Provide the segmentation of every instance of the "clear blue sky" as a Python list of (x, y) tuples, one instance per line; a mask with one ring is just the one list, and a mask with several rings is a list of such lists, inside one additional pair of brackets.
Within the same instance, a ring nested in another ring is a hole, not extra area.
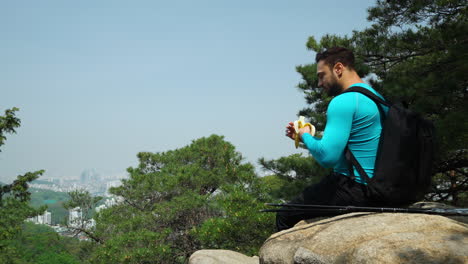
[(0, 0), (0, 111), (13, 107), (20, 107), (18, 115), (22, 123), (16, 135), (9, 135), (0, 155), (0, 180), (11, 180), (19, 174), (45, 168), (44, 177), (78, 177), (83, 170), (93, 168), (103, 176), (124, 175), (127, 167), (138, 165), (136, 155), (140, 151), (161, 152), (185, 146), (195, 139), (213, 134), (224, 135), (248, 161), (256, 165), (259, 157), (271, 159), (297, 153), (292, 141), (284, 136), (284, 128), (287, 122), (297, 119), (297, 112), (307, 105), (296, 87), (301, 79), (294, 66), (313, 62), (315, 54), (307, 50), (305, 44), (309, 36), (319, 38), (327, 33), (345, 35), (368, 26), (366, 9), (376, 1), (371, 0), (349, 1), (286, 1), (282, 0), (238, 1), (201, 0), (197, 1), (8, 1)]

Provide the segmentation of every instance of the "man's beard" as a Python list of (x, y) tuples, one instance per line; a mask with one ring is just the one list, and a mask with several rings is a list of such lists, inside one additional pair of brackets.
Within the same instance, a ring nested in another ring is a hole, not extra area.
[(329, 97), (330, 96), (335, 96), (341, 93), (343, 89), (342, 88), (337, 82), (333, 82), (326, 91)]

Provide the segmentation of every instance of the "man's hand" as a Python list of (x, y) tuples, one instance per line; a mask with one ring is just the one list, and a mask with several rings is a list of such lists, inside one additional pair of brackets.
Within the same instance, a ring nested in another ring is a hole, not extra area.
[[(286, 136), (292, 139), (293, 140), (295, 140), (296, 133), (294, 128), (294, 124), (293, 122), (289, 122), (289, 123), (286, 127)], [(306, 126), (300, 129), (299, 130), (299, 137), (301, 140), (302, 142), (302, 135), (305, 133), (311, 133), (311, 130), (309, 126)]]
[(294, 128), (294, 124), (293, 122), (289, 122), (289, 123), (286, 127), (286, 136), (292, 139), (293, 140), (295, 140), (296, 133)]

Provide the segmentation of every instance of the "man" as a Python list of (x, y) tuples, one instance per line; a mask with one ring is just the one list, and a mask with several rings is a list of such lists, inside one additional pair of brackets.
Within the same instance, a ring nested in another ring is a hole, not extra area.
[[(330, 96), (335, 96), (328, 106), (327, 113), (327, 122), (322, 138), (313, 137), (308, 126), (300, 129), (299, 134), (300, 138), (317, 162), (324, 167), (333, 168), (333, 173), (317, 184), (307, 187), (300, 196), (294, 199), (291, 203), (298, 204), (341, 205), (368, 206), (374, 203), (368, 198), (366, 186), (357, 170), (353, 167), (355, 178), (351, 177), (350, 169), (345, 157), (345, 146), (349, 148), (371, 179), (373, 175), (376, 156), (382, 127), (378, 107), (372, 100), (357, 92), (341, 93), (350, 87), (359, 86), (368, 89), (380, 97), (378, 93), (361, 79), (354, 68), (354, 56), (351, 50), (336, 46), (316, 55), (318, 85)], [(277, 226), (278, 230), (290, 228), (300, 220), (318, 216), (326, 216), (332, 214), (316, 213), (301, 213), (279, 212), (277, 216)], [(296, 133), (291, 121), (286, 128), (286, 135), (294, 140)]]

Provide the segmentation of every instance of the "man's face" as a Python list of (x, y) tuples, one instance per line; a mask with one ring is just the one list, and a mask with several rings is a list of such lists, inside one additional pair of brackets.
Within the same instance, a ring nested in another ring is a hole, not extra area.
[(317, 65), (317, 67), (318, 87), (323, 88), (326, 93), (330, 96), (335, 96), (342, 92), (342, 87), (338, 84), (338, 80), (337, 76), (333, 72), (332, 68), (325, 64), (323, 60), (320, 60)]

